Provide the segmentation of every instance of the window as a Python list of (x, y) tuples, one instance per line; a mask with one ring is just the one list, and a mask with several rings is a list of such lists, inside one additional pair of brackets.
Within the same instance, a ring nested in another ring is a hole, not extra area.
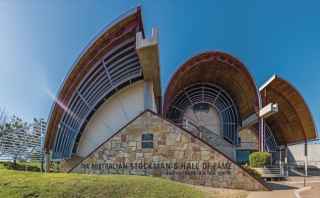
[(197, 103), (199, 104), (195, 104), (193, 107), (193, 111), (194, 113), (199, 112), (203, 112), (208, 113), (210, 108), (210, 105), (206, 103)]
[(149, 133), (145, 133), (147, 134), (142, 134), (142, 142), (141, 140), (142, 144), (142, 148), (153, 148), (153, 134)]
[(236, 159), (239, 164), (244, 164), (249, 163), (249, 155), (253, 152), (255, 151), (253, 150), (237, 150), (236, 153)]

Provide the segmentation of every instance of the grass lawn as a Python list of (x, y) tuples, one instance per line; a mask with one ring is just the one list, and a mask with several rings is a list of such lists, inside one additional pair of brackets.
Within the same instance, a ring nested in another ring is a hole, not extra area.
[[(118, 198), (130, 197), (133, 198), (137, 197), (142, 198), (142, 197), (153, 198), (157, 197), (161, 198), (168, 197), (186, 197), (210, 197), (214, 198), (219, 197), (227, 197), (211, 191), (207, 191), (192, 187), (192, 186), (164, 179), (152, 177), (111, 175), (109, 176), (95, 176), (75, 174), (53, 173), (47, 174), (43, 174), (35, 172), (26, 172), (0, 169), (0, 198), (10, 198), (21, 197), (25, 198), (30, 197), (39, 197), (50, 198), (54, 197), (61, 198), (95, 197)], [(229, 197), (246, 197), (246, 193), (242, 192)]]

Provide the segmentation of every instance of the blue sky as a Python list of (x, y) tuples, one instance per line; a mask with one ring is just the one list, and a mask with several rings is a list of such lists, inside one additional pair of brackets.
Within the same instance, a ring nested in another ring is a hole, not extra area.
[(0, 4), (0, 75), (0, 107), (29, 121), (34, 117), (42, 117), (47, 118), (52, 104), (48, 91), (56, 94), (62, 81), (80, 52), (101, 29), (124, 12), (138, 5), (142, 6), (144, 26), (148, 36), (152, 27), (158, 27), (160, 31), (160, 54), (162, 87), (165, 88), (171, 76), (178, 66), (195, 54), (210, 50), (219, 50), (229, 53), (238, 58), (246, 65), (259, 86), (275, 73), (290, 81), (301, 93), (310, 107), (318, 127), (320, 127), (320, 24), (319, 2), (315, 1), (227, 1), (170, 1), (126, 1), (122, 0), (108, 1), (74, 0), (62, 1), (20, 1), (2, 0)]

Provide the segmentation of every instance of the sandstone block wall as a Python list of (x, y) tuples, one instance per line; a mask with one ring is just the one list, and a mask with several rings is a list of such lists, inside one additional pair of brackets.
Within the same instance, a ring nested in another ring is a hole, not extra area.
[[(161, 118), (150, 111), (146, 111), (121, 130), (99, 147), (84, 160), (70, 171), (74, 172), (92, 174), (121, 174), (146, 175), (162, 177), (178, 181), (196, 185), (253, 190), (267, 190), (264, 184), (254, 178), (228, 158), (190, 133)], [(142, 148), (142, 134), (153, 134), (153, 148)]]
[(250, 129), (244, 129), (239, 132), (239, 135), (241, 139), (241, 143), (239, 148), (238, 149), (258, 150), (258, 138), (256, 132), (252, 129), (248, 128)]

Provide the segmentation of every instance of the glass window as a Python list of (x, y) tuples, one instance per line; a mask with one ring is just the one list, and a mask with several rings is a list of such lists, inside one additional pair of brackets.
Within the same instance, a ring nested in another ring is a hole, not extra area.
[(145, 133), (147, 134), (142, 134), (142, 148), (153, 148), (153, 134), (149, 133)]
[(196, 112), (203, 112), (208, 113), (210, 108), (210, 105), (206, 103), (198, 103), (200, 104), (195, 104), (193, 107), (193, 111)]
[(253, 152), (255, 151), (253, 150), (237, 150), (236, 153), (236, 159), (239, 164), (244, 164), (249, 163), (249, 155)]

